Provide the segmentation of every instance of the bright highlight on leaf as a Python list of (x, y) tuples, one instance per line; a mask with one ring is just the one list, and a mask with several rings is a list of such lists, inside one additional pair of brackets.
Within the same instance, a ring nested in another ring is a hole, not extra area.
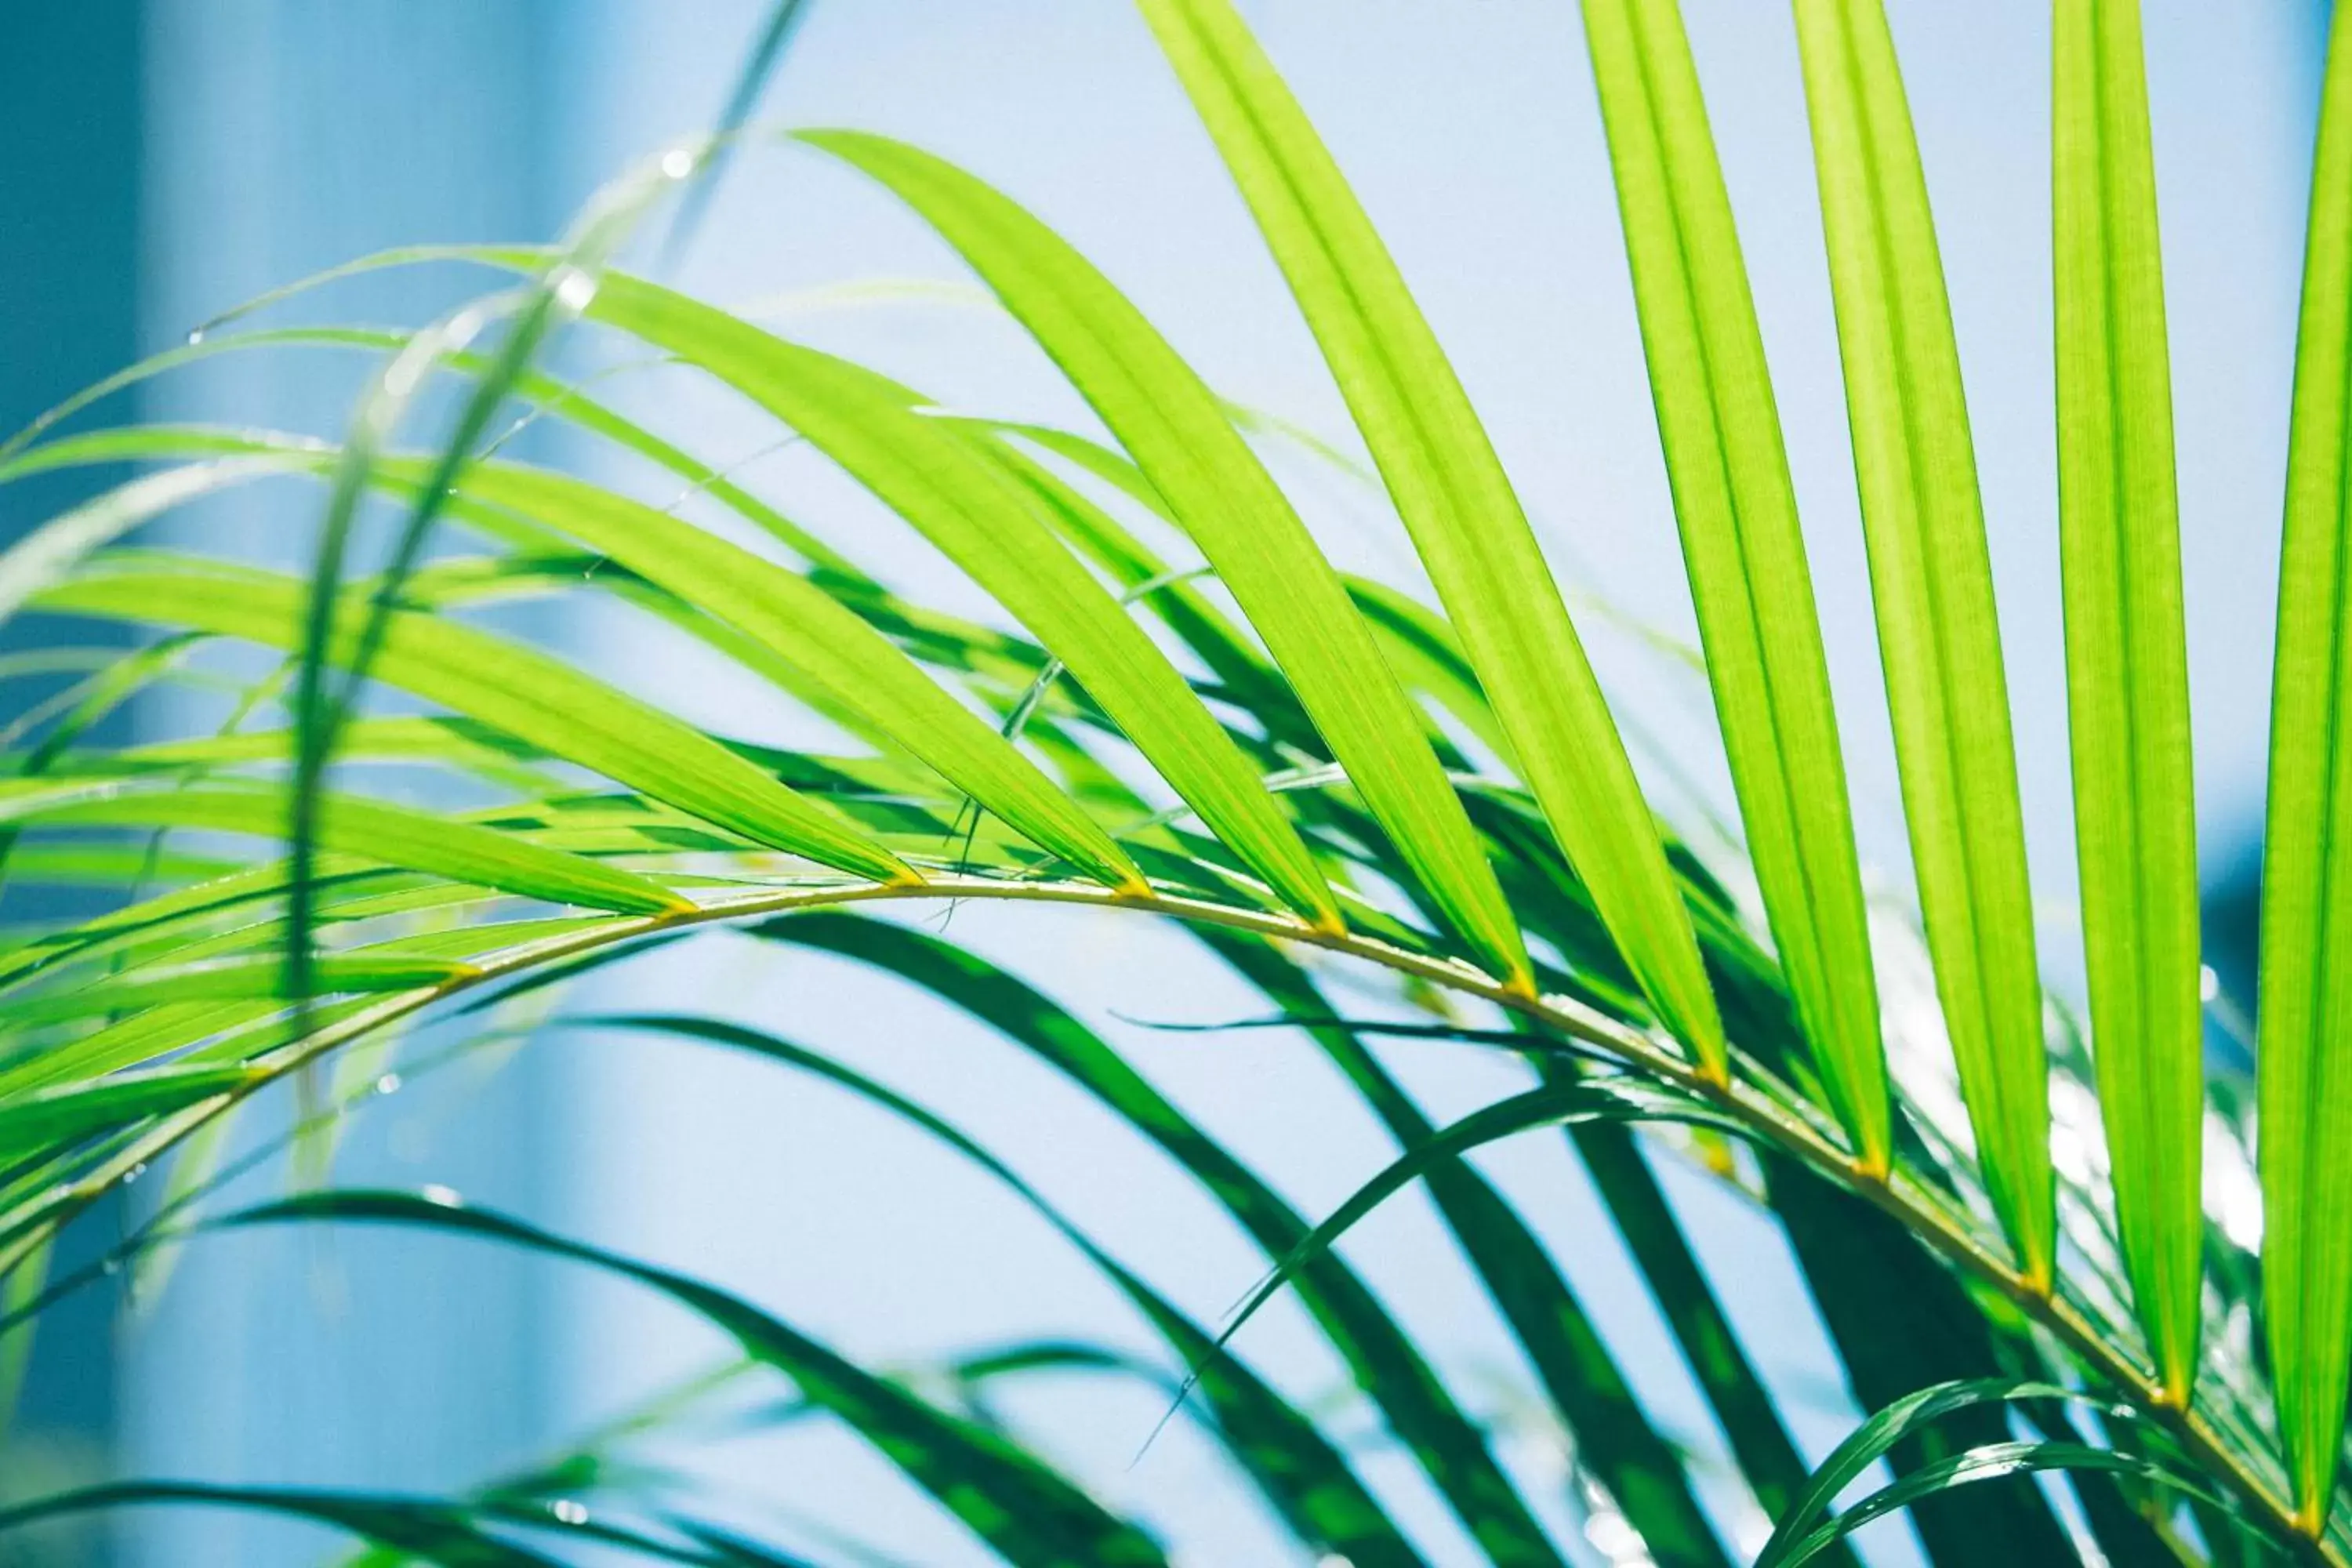
[(2042, 1005), (2011, 722), (1980, 501), (1954, 332), (1926, 186), (1892, 38), (1879, 0), (1797, 0), (1796, 10), (1879, 638), (1919, 895), (1940, 998), (1991, 1199), (2026, 1281), (2046, 1290), (2055, 1279), (2055, 1223)]
[(1884, 1174), (1892, 1157), (1886, 1070), (1846, 784), (1815, 604), (1762, 342), (1693, 61), (1675, 0), (1586, 0), (1583, 17), (1605, 121), (1661, 436), (1713, 690), (1751, 856), (1780, 956), (1831, 1101), (1864, 1168)]

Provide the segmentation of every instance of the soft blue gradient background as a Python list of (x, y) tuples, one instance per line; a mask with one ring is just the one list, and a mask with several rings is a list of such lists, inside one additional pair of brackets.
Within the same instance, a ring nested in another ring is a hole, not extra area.
[[(150, 343), (261, 289), (373, 246), (428, 238), (551, 236), (572, 203), (625, 162), (708, 124), (764, 7), (755, 0), (304, 5), (283, 0), (157, 1), (150, 12)], [(779, 1070), (683, 1046), (563, 1032), (544, 1036), (477, 1094), (457, 1076), (371, 1109), (353, 1129), (347, 1176), (437, 1182), (745, 1290), (856, 1354), (897, 1363), (1042, 1332), (1146, 1341), (1107, 1289), (1017, 1205), (916, 1135)], [(1565, 577), (1672, 631), (1690, 628), (1591, 84), (1570, 5), (1259, 2), (1247, 12), (1346, 166), (1449, 347)], [(126, 1468), (228, 1480), (462, 1485), (717, 1354), (718, 1343), (642, 1296), (460, 1246), (350, 1234), (208, 1243), (127, 1336)], [(762, 115), (885, 131), (943, 152), (1017, 195), (1104, 265), (1225, 393), (1350, 443), (1343, 407), (1140, 22), (1108, 5), (818, 1)], [(2319, 23), (2310, 5), (2150, 3), (2147, 8), (2174, 347), (2204, 849), (2220, 868), (2258, 820), (2284, 420)], [(2021, 0), (1959, 5), (1895, 6), (1958, 313), (2003, 611), (2047, 972), (2063, 985), (2075, 971), (2050, 414), (2045, 7)], [(1190, 1184), (1052, 1075), (940, 1009), (849, 967), (718, 936), (603, 984), (595, 1003), (699, 1007), (773, 1026), (908, 1089), (983, 1137), (1191, 1310), (1215, 1318), (1262, 1263)], [(1864, 852), (1886, 889), (1907, 898), (1907, 870), (1874, 653), (1792, 34), (1782, 8), (1739, 0), (1687, 5), (1770, 349), (1826, 621)], [(1307, 1211), (1327, 1209), (1391, 1152), (1309, 1045), (1273, 1035), (1157, 1037), (1108, 1017), (1217, 1019), (1262, 1010), (1177, 934), (1131, 921), (965, 908), (953, 934), (1041, 975)], [(954, 261), (889, 199), (810, 153), (761, 148), (737, 162), (683, 274), (689, 288), (739, 306), (874, 276), (958, 278)], [(1284, 1562), (1260, 1510), (1180, 1424), (1130, 1466), (1159, 1410), (1150, 1397), (1060, 1381), (1013, 1400), (1107, 1493), (1202, 1542), (1204, 1564)], [(1706, 1451), (1719, 1441), (1601, 1212), (1557, 1141), (1536, 1138), (1481, 1159), (1540, 1226), (1669, 1432)], [(955, 405), (1077, 420), (1083, 412), (1013, 328), (938, 303), (811, 312), (803, 300), (782, 329), (867, 358)], [(1755, 1215), (1665, 1162), (1735, 1313), (1818, 1453), (1852, 1420), (1801, 1284)], [(1477, 1410), (1509, 1410), (1526, 1375), (1417, 1194), (1376, 1215), (1348, 1249)], [(923, 1563), (977, 1561), (970, 1543), (852, 1440), (814, 1424), (705, 1458), (732, 1480)], [(566, 634), (609, 670), (736, 734), (814, 737), (763, 696), (630, 621), (597, 616)], [(780, 450), (745, 471), (790, 509), (917, 593), (978, 604), (915, 539), (804, 452)], [(1604, 675), (1706, 793), (1722, 795), (1702, 689), (1586, 617)], [(271, 367), (184, 382), (151, 409), (333, 428), (352, 384), (341, 373)], [(680, 379), (634, 374), (606, 390), (719, 459), (761, 454), (775, 434), (737, 405)], [(136, 1563), (307, 1561), (310, 1533), (172, 1514), (129, 1534)], [(1345, 480), (1285, 460), (1335, 554), (1407, 581), (1400, 532)], [(1441, 1117), (1515, 1086), (1508, 1066), (1406, 1043), (1387, 1055)], [(1243, 1350), (1304, 1398), (1333, 1388), (1339, 1369), (1286, 1304), (1245, 1333)], [(1376, 1450), (1363, 1467), (1446, 1564), (1469, 1549), (1408, 1464)], [(463, 284), (444, 279), (335, 297), (365, 320), (437, 309)], [(292, 535), (303, 515), (292, 503), (210, 525)], [(1506, 1451), (1541, 1487), (1559, 1458), (1521, 1442)], [(1887, 1562), (1908, 1560), (1903, 1525), (1870, 1536)], [(1727, 1533), (1752, 1525), (1718, 1495)]]

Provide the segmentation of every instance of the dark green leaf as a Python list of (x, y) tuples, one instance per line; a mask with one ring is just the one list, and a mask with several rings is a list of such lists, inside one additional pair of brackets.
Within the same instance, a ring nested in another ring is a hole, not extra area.
[(647, 1286), (735, 1339), (747, 1355), (782, 1370), (810, 1397), (850, 1425), (1009, 1562), (1025, 1568), (1113, 1568), (1165, 1563), (1157, 1547), (1133, 1526), (1108, 1514), (1071, 1483), (1015, 1446), (925, 1403), (892, 1383), (871, 1374), (751, 1303), (701, 1281), (560, 1237), (443, 1194), (422, 1196), (398, 1192), (330, 1190), (255, 1206), (211, 1223), (224, 1226), (322, 1219), (408, 1225), (478, 1237), (577, 1262)]

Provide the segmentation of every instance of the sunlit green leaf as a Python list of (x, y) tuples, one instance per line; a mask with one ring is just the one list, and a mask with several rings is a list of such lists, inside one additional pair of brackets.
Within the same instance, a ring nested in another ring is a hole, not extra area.
[(10, 617), (40, 590), (66, 578), (83, 558), (163, 514), (205, 495), (283, 468), (267, 458), (189, 466), (146, 475), (119, 486), (30, 531), (0, 553), (0, 622)]
[(1880, 0), (1798, 0), (1796, 9), (1879, 637), (1919, 896), (1940, 998), (1989, 1189), (2022, 1276), (2038, 1289), (2053, 1285), (2055, 1245), (2046, 1066), (2032, 920), (2009, 708), (1975, 461), (1941, 260), (1896, 57)]
[(756, 330), (722, 311), (643, 280), (614, 276), (599, 289), (589, 312), (697, 363), (750, 395), (832, 458), (937, 544), (1050, 647), (1188, 803), (1296, 909), (1325, 924), (1339, 919), (1321, 875), (1247, 763), (1166, 658), (1042, 521), (1005, 476), (970, 447), (958, 431), (918, 412), (915, 395), (869, 370)]
[(2344, 1020), (2352, 1016), (2352, 741), (2345, 711), (2352, 700), (2352, 563), (2346, 547), (2352, 531), (2352, 9), (2335, 20), (2313, 184), (2290, 432), (2263, 865), (2259, 1037), (2261, 1177), (2264, 1194), (2263, 1277), (2266, 1325), (2284, 1436), (2302, 1524), (2315, 1534), (2330, 1510), (2352, 1369), (2352, 1075), (2345, 1071)]
[(1460, 383), (1380, 238), (1314, 129), (1226, 0), (1144, 0), (1142, 9), (1240, 187), (1324, 353), (1535, 795), (1663, 1019), (1711, 1075), (1724, 1074), (1726, 1044), (1692, 933), (1622, 743), (1521, 505)]
[(557, 473), (507, 464), (482, 464), (468, 472), (465, 490), (559, 527), (679, 596), (739, 626), (825, 688), (844, 705), (862, 710), (915, 755), (1036, 841), (1108, 883), (1139, 889), (1142, 877), (1105, 832), (1016, 751), (865, 622), (802, 576), (766, 563), (732, 544), (596, 486)]
[(803, 137), (883, 182), (941, 232), (1026, 325), (1092, 405), (1241, 605), (1360, 795), (1447, 917), (1487, 963), (1523, 986), (1528, 984), (1525, 949), (1491, 868), (1423, 734), (1423, 723), (1390, 671), (1333, 568), (1205, 384), (1146, 319), (1100, 272), (1045, 226), (999, 193), (949, 163), (905, 144), (847, 132), (804, 132)]
[(11, 1163), (40, 1147), (69, 1142), (143, 1117), (168, 1112), (238, 1089), (256, 1080), (256, 1070), (233, 1066), (167, 1069), (121, 1076), (0, 1101), (0, 1164)]
[(2122, 1240), (2138, 1314), (2168, 1397), (2185, 1405), (2194, 1380), (2201, 1305), (2203, 1048), (2193, 773), (2170, 402), (2154, 174), (2137, 0), (2063, 0), (2055, 7), (2053, 154), (2060, 513), (2076, 834), (2095, 1055)]
[[(0, 1000), (0, 1026), (79, 1017), (199, 1000), (287, 997), (283, 963), (263, 958), (185, 968), (173, 973), (138, 974), (74, 990), (50, 991)], [(319, 959), (312, 975), (318, 994), (401, 991), (436, 985), (467, 973), (467, 965), (420, 957), (332, 956)]]
[[(902, 880), (913, 873), (823, 805), (794, 794), (667, 715), (528, 647), (450, 622), (407, 611), (391, 615), (372, 671), (375, 678), (447, 705), (746, 837), (876, 880)], [(173, 569), (157, 563), (93, 573), (49, 589), (38, 601), (48, 609), (142, 621), (178, 623), (291, 650), (299, 637), (301, 588), (279, 575), (212, 563)], [(367, 607), (347, 606), (343, 650), (352, 651)]]
[[(689, 906), (656, 884), (620, 868), (531, 843), (484, 827), (356, 796), (331, 796), (320, 816), (320, 845), (529, 897), (642, 914), (674, 912)], [(0, 820), (48, 826), (193, 827), (273, 837), (283, 835), (287, 798), (282, 789), (142, 789), (24, 795), (0, 790)]]
[(1811, 583), (1762, 341), (1689, 47), (1674, 0), (1587, 0), (1582, 10), (1605, 121), (1659, 427), (1711, 683), (1751, 858), (1783, 968), (1832, 1104), (1864, 1167), (1885, 1173), (1892, 1157), (1885, 1063), (1843, 767)]

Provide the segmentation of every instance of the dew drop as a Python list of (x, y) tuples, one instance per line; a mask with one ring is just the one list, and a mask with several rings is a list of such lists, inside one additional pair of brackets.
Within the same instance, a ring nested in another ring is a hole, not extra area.
[(584, 1524), (588, 1521), (589, 1513), (585, 1506), (576, 1500), (569, 1499), (559, 1499), (549, 1504), (551, 1514), (561, 1523), (574, 1526)]
[(133, 1165), (121, 1178), (123, 1185), (128, 1185), (137, 1181), (147, 1170), (147, 1164), (142, 1162)]
[(665, 153), (660, 162), (662, 174), (673, 180), (683, 180), (694, 171), (696, 160), (692, 153), (685, 148), (675, 148)]
[(191, 330), (186, 335), (185, 345), (192, 347), (201, 344), (205, 337), (205, 328), (199, 327)]
[(447, 1208), (458, 1208), (463, 1206), (463, 1199), (457, 1191), (446, 1185), (436, 1184), (426, 1185), (420, 1189), (419, 1196), (427, 1203)]
[(2220, 978), (2216, 970), (2211, 965), (2200, 965), (2200, 995), (2202, 1002), (2210, 1003), (2218, 998), (2221, 989)]
[(566, 310), (576, 313), (584, 310), (593, 299), (596, 291), (596, 281), (587, 273), (576, 268), (566, 268), (555, 289), (555, 296), (559, 303)]
[(403, 1079), (397, 1072), (387, 1072), (375, 1080), (373, 1087), (374, 1092), (381, 1096), (387, 1096), (396, 1092), (403, 1087)]
[(1643, 1546), (1642, 1537), (1621, 1511), (1596, 1512), (1585, 1524), (1584, 1532), (1589, 1542), (1613, 1563), (1623, 1562)]

